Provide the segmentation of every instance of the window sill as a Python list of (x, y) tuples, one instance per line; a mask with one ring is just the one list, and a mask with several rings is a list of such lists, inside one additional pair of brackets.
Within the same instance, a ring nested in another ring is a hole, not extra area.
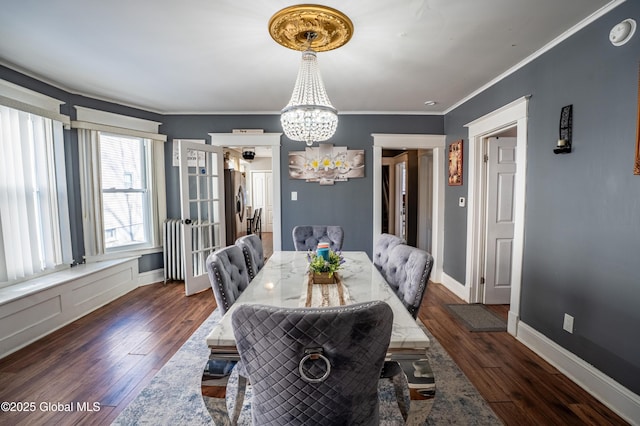
[(85, 256), (84, 259), (86, 263), (90, 263), (103, 261), (110, 260), (127, 258), (136, 257), (140, 257), (144, 255), (158, 253), (163, 253), (163, 246), (157, 247), (152, 247), (130, 250), (114, 251), (99, 255), (93, 256)]
[(68, 283), (91, 274), (125, 263), (136, 256), (129, 256), (125, 258), (108, 262), (80, 265), (47, 274), (25, 281), (7, 286), (0, 289), (0, 306), (24, 297), (47, 290), (53, 287)]

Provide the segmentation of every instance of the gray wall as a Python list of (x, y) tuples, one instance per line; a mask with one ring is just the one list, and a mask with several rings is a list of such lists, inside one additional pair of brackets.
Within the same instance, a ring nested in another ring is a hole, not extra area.
[[(637, 266), (640, 256), (640, 176), (632, 175), (637, 126), (640, 35), (621, 47), (613, 47), (608, 40), (609, 30), (622, 19), (631, 17), (640, 23), (640, 2), (628, 1), (517, 72), (446, 115), (445, 128), (448, 143), (460, 139), (468, 140), (467, 130), (463, 125), (520, 97), (531, 94), (529, 106), (525, 235), (520, 319), (549, 338), (607, 374), (634, 392), (640, 395), (640, 339), (636, 338), (640, 324), (640, 273)], [(468, 188), (447, 186), (444, 267), (446, 273), (463, 283), (465, 274), (466, 210), (455, 207), (457, 196), (466, 196)], [(573, 103), (573, 153), (555, 156), (553, 149), (558, 136), (560, 109)], [(574, 334), (562, 331), (563, 316), (565, 312), (575, 317)]]
[[(288, 179), (288, 152), (301, 151), (307, 146), (303, 143), (291, 141), (283, 135), (281, 148), (282, 240), (282, 250), (294, 250), (290, 231), (297, 224), (331, 224), (343, 226), (345, 233), (344, 250), (364, 250), (371, 256), (373, 219), (372, 205), (373, 201), (373, 142), (372, 133), (443, 134), (444, 120), (442, 116), (370, 115), (341, 115), (336, 134), (326, 142), (338, 146), (346, 146), (350, 149), (365, 149), (365, 177), (337, 183), (331, 186), (321, 186), (317, 183)], [(210, 144), (209, 132), (221, 133), (230, 132), (235, 128), (260, 128), (267, 132), (282, 132), (279, 115), (205, 115), (193, 116), (171, 115), (163, 117), (162, 133), (167, 135), (170, 142), (174, 139), (204, 139)], [(166, 146), (167, 210), (169, 217), (179, 217), (179, 193), (177, 168), (171, 166), (171, 143)], [(291, 201), (291, 191), (298, 192), (298, 201)]]

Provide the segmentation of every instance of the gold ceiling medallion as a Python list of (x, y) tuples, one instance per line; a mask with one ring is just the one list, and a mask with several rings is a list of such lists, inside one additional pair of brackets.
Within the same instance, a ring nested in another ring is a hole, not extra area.
[(347, 43), (352, 37), (354, 28), (351, 20), (341, 12), (327, 6), (306, 4), (291, 6), (283, 9), (273, 15), (269, 22), (269, 31), (272, 38), (278, 43), (290, 49), (302, 51), (309, 47), (315, 51), (319, 52), (332, 50), (340, 47)]

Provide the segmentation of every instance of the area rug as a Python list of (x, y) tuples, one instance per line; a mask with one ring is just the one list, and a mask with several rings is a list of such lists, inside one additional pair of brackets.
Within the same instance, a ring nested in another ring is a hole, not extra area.
[(491, 311), (484, 304), (449, 304), (445, 307), (457, 318), (472, 332), (506, 331), (507, 322)]
[[(221, 316), (217, 309), (196, 331), (131, 403), (128, 407), (123, 410), (112, 424), (118, 425), (214, 425), (205, 404), (200, 389), (202, 372), (209, 355), (206, 338)], [(431, 344), (429, 351), (429, 359), (435, 376), (437, 393), (433, 408), (424, 425), (498, 425), (502, 424), (495, 414), (468, 379), (433, 336), (427, 331)], [(380, 391), (380, 407), (381, 425), (387, 426), (403, 424), (392, 389), (382, 387)], [(239, 424), (246, 425), (251, 423), (250, 408), (250, 390), (248, 390)]]

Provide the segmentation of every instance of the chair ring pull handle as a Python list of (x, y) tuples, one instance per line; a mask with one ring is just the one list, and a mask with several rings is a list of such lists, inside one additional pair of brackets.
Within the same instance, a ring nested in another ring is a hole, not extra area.
[[(301, 360), (299, 364), (299, 372), (303, 380), (309, 383), (318, 383), (322, 382), (326, 380), (330, 374), (331, 370), (331, 365), (329, 360), (321, 353), (323, 349), (309, 349), (305, 350), (306, 354)], [(308, 376), (305, 372), (303, 368), (304, 363), (309, 359), (314, 360), (318, 359), (322, 359), (325, 363), (326, 367), (325, 373), (320, 377), (315, 378)]]

